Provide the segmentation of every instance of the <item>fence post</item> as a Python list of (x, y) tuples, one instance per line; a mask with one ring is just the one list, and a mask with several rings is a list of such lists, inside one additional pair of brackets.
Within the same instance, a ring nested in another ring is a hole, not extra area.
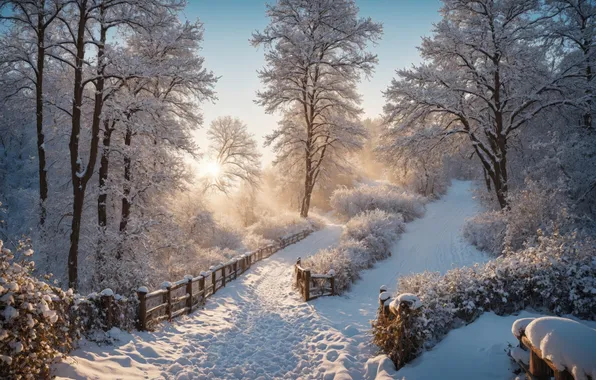
[(541, 358), (532, 350), (530, 350), (530, 360), (529, 367), (530, 373), (534, 376), (539, 380), (544, 380), (550, 378), (549, 372), (549, 368), (545, 361)]
[(334, 275), (331, 275), (330, 281), (331, 291), (331, 295), (334, 296), (335, 294), (335, 282)]
[(205, 273), (203, 272), (201, 272), (199, 280), (199, 292), (202, 292), (202, 297), (201, 302), (204, 303), (205, 303), (206, 296), (205, 281)]
[(102, 308), (104, 311), (106, 318), (106, 327), (109, 331), (113, 326), (113, 312), (112, 310), (113, 292), (111, 289), (107, 288), (101, 292), (101, 298)]
[(146, 325), (146, 317), (147, 317), (146, 313), (147, 309), (146, 300), (146, 294), (148, 293), (148, 289), (142, 285), (137, 291), (137, 295), (139, 302), (138, 313), (137, 318), (138, 316), (138, 329), (141, 331), (145, 331), (147, 326)]
[(310, 288), (311, 276), (311, 272), (308, 268), (308, 270), (304, 270), (304, 296), (306, 302), (308, 302), (310, 299)]
[(184, 275), (187, 280), (186, 289), (186, 294), (189, 296), (186, 300), (186, 307), (188, 307), (188, 311), (189, 315), (192, 312), (193, 298), (192, 284), (193, 280), (193, 276), (191, 275)]
[(212, 279), (212, 294), (215, 294), (216, 290), (216, 270), (212, 270), (214, 271), (211, 271)]
[(234, 279), (237, 279), (237, 265), (238, 261), (236, 259), (233, 263), (234, 277)]
[(168, 316), (168, 321), (171, 321), (172, 317), (172, 313), (171, 294), (171, 284), (170, 282), (166, 282), (161, 286), (165, 285), (166, 287), (165, 299), (166, 303), (166, 312)]
[(221, 269), (222, 271), (222, 286), (225, 287), (226, 285), (226, 272), (227, 264), (225, 265), (223, 265)]

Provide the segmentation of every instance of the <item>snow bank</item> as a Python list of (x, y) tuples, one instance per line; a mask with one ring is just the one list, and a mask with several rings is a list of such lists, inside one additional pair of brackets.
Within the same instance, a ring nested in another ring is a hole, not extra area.
[(580, 323), (567, 318), (553, 317), (542, 317), (534, 320), (526, 326), (525, 334), (532, 344), (540, 349), (544, 358), (549, 360), (560, 370), (567, 369), (578, 380), (587, 380), (588, 376), (596, 380), (596, 330), (590, 328)]
[(366, 362), (366, 366), (365, 379), (370, 380), (391, 380), (395, 378), (397, 372), (394, 365), (390, 358), (385, 355), (379, 355), (370, 359)]

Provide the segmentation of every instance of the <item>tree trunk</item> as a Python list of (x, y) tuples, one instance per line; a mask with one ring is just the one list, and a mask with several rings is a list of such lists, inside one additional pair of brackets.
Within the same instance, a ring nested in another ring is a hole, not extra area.
[[(88, 162), (83, 171), (83, 163), (78, 153), (81, 128), (81, 111), (83, 100), (83, 65), (85, 54), (85, 31), (89, 17), (87, 10), (87, 0), (83, 0), (79, 5), (79, 18), (76, 43), (77, 50), (75, 60), (75, 72), (71, 135), (69, 145), (71, 164), (71, 173), (73, 188), (73, 214), (72, 218), (68, 266), (69, 280), (69, 286), (76, 291), (78, 284), (78, 252), (80, 236), (80, 230), (84, 204), (86, 187), (93, 173), (98, 153), (100, 125), (103, 106), (103, 95), (105, 81), (103, 76), (104, 70), (104, 53), (107, 30), (106, 25), (102, 24), (100, 30), (100, 37), (97, 54), (97, 79), (95, 83), (94, 109), (92, 118), (91, 137)], [(104, 10), (103, 3), (100, 7), (100, 20), (103, 20)]]
[[(45, 141), (45, 136), (43, 130), (43, 85), (45, 57), (45, 34), (44, 17), (38, 14), (38, 36), (36, 86), (36, 118), (37, 140), (38, 160), (40, 207), (40, 226), (45, 225), (46, 213), (46, 202), (48, 194), (48, 186), (46, 166)], [(42, 7), (44, 6), (42, 1)]]
[[(131, 182), (131, 158), (129, 152), (126, 152), (124, 158), (124, 177), (125, 181), (124, 184), (122, 201), (121, 218), (120, 225), (119, 229), (122, 234), (126, 232), (128, 221), (130, 215), (131, 203), (129, 197), (131, 189), (130, 180)], [(132, 135), (132, 131), (128, 125), (127, 127), (125, 138), (125, 145), (128, 149), (131, 145)], [(120, 252), (118, 252), (118, 257), (120, 257)]]
[(107, 191), (106, 189), (109, 172), (109, 160), (111, 137), (114, 130), (114, 122), (110, 125), (109, 121), (105, 120), (104, 124), (103, 147), (99, 170), (99, 185), (98, 208), (98, 226), (103, 230), (107, 225)]

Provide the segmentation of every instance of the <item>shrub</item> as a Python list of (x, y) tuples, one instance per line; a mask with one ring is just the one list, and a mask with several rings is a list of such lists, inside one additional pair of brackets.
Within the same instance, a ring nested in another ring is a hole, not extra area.
[(337, 214), (347, 219), (351, 218), (365, 211), (371, 211), (376, 209), (395, 214), (401, 214), (406, 222), (408, 222), (423, 215), (424, 211), (425, 198), (421, 196), (404, 191), (398, 187), (388, 184), (381, 184), (377, 185), (361, 185), (353, 189), (342, 188), (335, 191), (331, 197), (330, 204)]
[(319, 218), (315, 217), (303, 218), (294, 213), (284, 213), (277, 215), (263, 216), (255, 223), (249, 227), (249, 233), (259, 235), (268, 240), (274, 240), (294, 234), (295, 234), (307, 229), (317, 230), (324, 226), (324, 222)]
[[(415, 355), (437, 343), (447, 332), (463, 323), (470, 323), (485, 311), (492, 311), (499, 315), (510, 314), (530, 307), (559, 315), (571, 314), (584, 319), (594, 320), (596, 316), (596, 262), (593, 255), (595, 245), (591, 242), (580, 242), (575, 235), (560, 236), (556, 233), (551, 236), (539, 236), (537, 246), (523, 249), (515, 252), (509, 251), (504, 255), (481, 266), (451, 270), (443, 276), (437, 273), (424, 273), (400, 277), (398, 291), (416, 294), (421, 298), (423, 306), (407, 328), (418, 337), (421, 344), (412, 348)], [(387, 337), (392, 330), (388, 327), (395, 322), (378, 319), (373, 329), (377, 342), (383, 343), (383, 351), (391, 357), (396, 357), (401, 337), (397, 335)]]
[(403, 218), (401, 214), (390, 214), (384, 211), (376, 209), (376, 210), (364, 212), (351, 219), (347, 224), (342, 236), (343, 241), (351, 239), (357, 241), (362, 242), (367, 251), (372, 261), (382, 260), (389, 256), (392, 243), (398, 239), (399, 235), (404, 232), (405, 226)]
[(327, 273), (332, 268), (335, 272), (335, 289), (337, 293), (341, 293), (349, 288), (351, 283), (355, 282), (359, 277), (359, 272), (370, 267), (377, 261), (387, 258), (391, 254), (390, 249), (392, 244), (404, 230), (404, 225), (402, 216), (398, 214), (392, 214), (379, 210), (364, 212), (351, 219), (347, 224), (338, 246), (330, 249), (322, 250), (304, 260), (303, 265), (316, 273)]
[[(29, 379), (49, 377), (49, 367), (53, 360), (71, 349), (79, 331), (72, 322), (67, 312), (74, 299), (72, 291), (65, 292), (37, 279), (32, 274), (35, 263), (25, 261), (15, 262), (12, 251), (1, 248), (3, 244), (0, 240), (0, 373), (9, 378)], [(30, 256), (33, 251), (27, 250), (23, 255)]]
[(499, 211), (490, 211), (475, 216), (466, 220), (463, 229), (463, 236), (469, 243), (475, 246), (479, 249), (488, 252), (497, 256), (501, 254), (503, 250), (505, 236), (507, 229), (507, 224), (503, 212)]

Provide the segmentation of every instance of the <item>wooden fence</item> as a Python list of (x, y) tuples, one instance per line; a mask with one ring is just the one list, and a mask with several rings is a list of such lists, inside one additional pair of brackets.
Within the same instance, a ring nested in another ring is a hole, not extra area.
[(306, 269), (301, 266), (301, 258), (298, 258), (295, 267), (295, 286), (297, 287), (305, 302), (326, 295), (335, 295), (335, 279), (333, 270), (330, 270), (328, 274), (312, 274), (310, 269)]
[[(228, 283), (249, 269), (251, 265), (268, 257), (278, 251), (307, 237), (312, 231), (306, 230), (286, 238), (279, 239), (276, 243), (239, 256), (226, 263), (211, 267), (208, 272), (202, 272), (196, 277), (188, 275), (183, 279), (173, 283), (164, 281), (160, 289), (150, 292), (145, 286), (138, 289), (137, 294), (139, 302), (138, 309), (138, 330), (145, 330), (164, 320), (170, 320), (184, 314), (188, 314), (205, 303), (206, 298), (214, 294)], [(112, 314), (108, 308), (107, 316)], [(106, 304), (109, 308), (110, 303), (106, 300)]]
[(534, 346), (526, 336), (522, 330), (520, 337), (518, 338), (520, 342), (520, 347), (530, 351), (530, 355), (529, 366), (519, 360), (514, 359), (527, 375), (529, 379), (536, 380), (548, 380), (554, 377), (555, 380), (573, 380), (574, 376), (566, 368), (560, 369), (551, 361), (543, 356), (540, 348)]

